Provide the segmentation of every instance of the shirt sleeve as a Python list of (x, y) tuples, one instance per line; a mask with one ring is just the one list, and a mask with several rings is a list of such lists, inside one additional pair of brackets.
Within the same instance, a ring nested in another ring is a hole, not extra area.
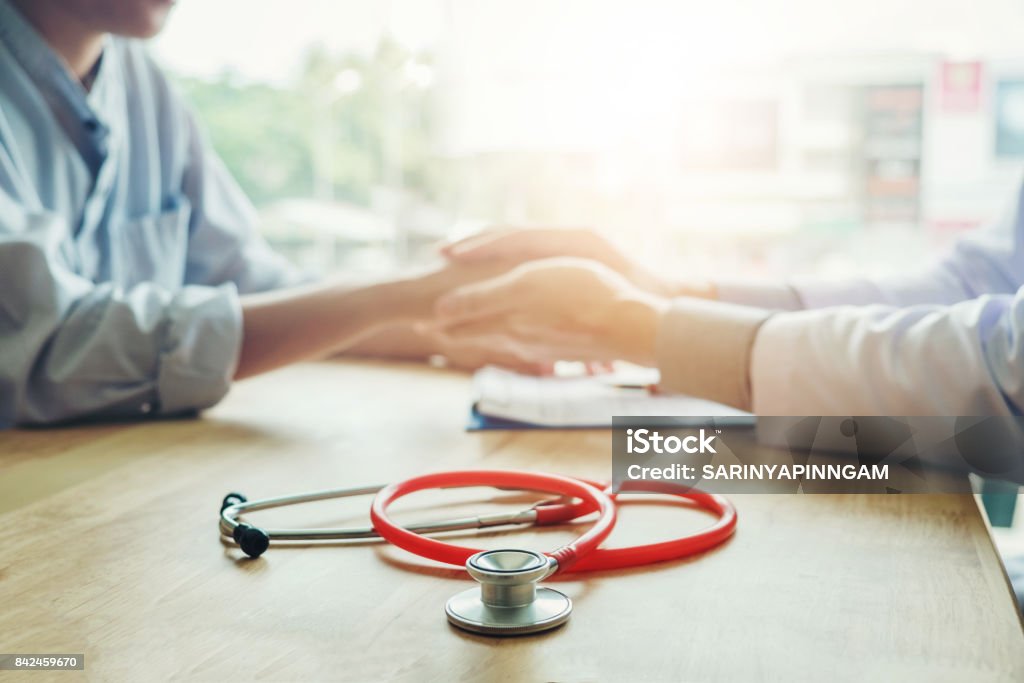
[(750, 370), (753, 412), (766, 415), (899, 415), (904, 416), (1021, 415), (1024, 409), (1024, 291), (1016, 294), (985, 296), (948, 306), (922, 305), (900, 308), (881, 305), (837, 308), (774, 315), (761, 326), (752, 349)]
[(226, 394), (237, 363), (242, 334), (241, 311), (236, 288), (231, 282), (215, 287), (187, 286), (173, 293), (150, 282), (125, 290), (110, 284), (96, 284), (75, 274), (68, 266), (66, 228), (57, 215), (25, 208), (0, 191), (0, 349), (0, 423), (45, 423), (89, 417), (122, 417), (156, 413), (170, 414), (209, 407)]
[(875, 279), (857, 278), (833, 281), (816, 278), (796, 278), (785, 284), (727, 280), (717, 283), (719, 300), (777, 310), (817, 309), (834, 306), (882, 304), (897, 307), (931, 304), (949, 305), (976, 298), (984, 294), (1014, 294), (1024, 283), (1024, 185), (1010, 208), (999, 222), (987, 228), (979, 230), (958, 241), (948, 253), (936, 262), (923, 268), (912, 269), (906, 274)]
[(985, 294), (1013, 294), (1024, 282), (1024, 186), (1004, 218), (990, 227), (979, 230), (958, 241), (949, 252), (935, 264), (903, 275), (874, 280), (862, 279), (833, 283), (811, 280), (795, 280), (792, 284), (805, 308), (819, 308), (838, 305), (882, 304), (899, 307), (927, 304), (949, 305), (976, 298)]

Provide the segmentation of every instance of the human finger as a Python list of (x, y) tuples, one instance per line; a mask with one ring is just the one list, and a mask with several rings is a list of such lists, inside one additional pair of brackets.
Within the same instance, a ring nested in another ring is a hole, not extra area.
[(515, 282), (502, 277), (499, 277), (458, 287), (440, 297), (435, 304), (435, 314), (442, 321), (455, 321), (496, 315), (511, 309), (516, 296)]

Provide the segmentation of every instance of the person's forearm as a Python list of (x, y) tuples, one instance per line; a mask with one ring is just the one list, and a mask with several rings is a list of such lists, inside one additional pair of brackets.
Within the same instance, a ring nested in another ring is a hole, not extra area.
[(406, 280), (352, 289), (337, 284), (272, 292), (242, 297), (243, 341), (235, 378), (240, 379), (272, 370), (291, 363), (340, 351), (383, 327), (414, 319), (424, 313), (410, 294), (410, 285)]
[(669, 298), (685, 297), (714, 300), (718, 298), (717, 288), (714, 282), (709, 281), (686, 279), (679, 279), (672, 275), (655, 272), (639, 265), (632, 263), (619, 268), (633, 283), (654, 295)]
[(719, 301), (770, 310), (793, 311), (805, 308), (797, 290), (785, 281), (737, 279), (725, 279), (713, 281), (675, 281), (666, 279), (669, 295), (673, 298), (692, 298)]
[(688, 279), (681, 280), (671, 276), (653, 276), (640, 274), (633, 278), (647, 284), (645, 288), (659, 295), (674, 299), (683, 298), (720, 301), (774, 310), (797, 310), (803, 307), (796, 291), (788, 284), (782, 281), (729, 279), (711, 281)]
[(719, 297), (716, 284), (710, 281), (690, 281), (686, 282), (673, 282), (670, 293), (671, 298), (685, 297), (712, 300), (717, 300)]
[(431, 335), (418, 332), (410, 322), (404, 321), (383, 326), (358, 339), (343, 349), (343, 353), (347, 355), (396, 359), (422, 360), (441, 352), (440, 346)]

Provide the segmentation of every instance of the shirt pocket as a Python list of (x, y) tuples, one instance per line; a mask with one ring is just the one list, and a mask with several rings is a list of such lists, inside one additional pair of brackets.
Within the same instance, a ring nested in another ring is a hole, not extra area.
[(122, 225), (120, 269), (122, 276), (116, 279), (126, 288), (145, 282), (154, 283), (170, 291), (178, 291), (184, 283), (188, 247), (191, 204), (186, 197), (174, 197), (165, 203), (162, 212), (126, 220)]

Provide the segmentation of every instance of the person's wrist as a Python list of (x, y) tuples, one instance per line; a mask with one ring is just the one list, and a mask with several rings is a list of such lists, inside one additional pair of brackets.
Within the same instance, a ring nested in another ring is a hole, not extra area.
[(403, 322), (410, 323), (422, 322), (432, 317), (434, 306), (437, 296), (436, 287), (431, 287), (426, 277), (411, 277), (398, 279), (378, 285), (379, 289), (379, 314), (389, 319), (393, 323)]
[(672, 288), (673, 290), (671, 296), (676, 297), (684, 297), (708, 300), (718, 300), (718, 293), (717, 288), (713, 282), (707, 281), (686, 281), (688, 282), (675, 283)]
[(614, 340), (616, 355), (622, 359), (641, 365), (652, 366), (656, 363), (657, 338), (661, 320), (672, 305), (668, 298), (647, 293), (637, 292), (615, 300), (612, 306), (611, 323), (608, 338)]
[(429, 310), (424, 303), (415, 296), (417, 289), (412, 281), (398, 279), (351, 289), (345, 284), (341, 283), (327, 291), (321, 307), (320, 317), (325, 323), (333, 321), (344, 343), (350, 343), (352, 330), (358, 330), (361, 336), (372, 333), (384, 327), (421, 320), (429, 316)]
[(633, 264), (626, 272), (627, 277), (636, 285), (645, 291), (660, 297), (668, 298), (685, 297), (713, 300), (717, 300), (718, 296), (717, 289), (714, 283), (709, 281), (680, 281), (660, 274), (643, 267)]
[(670, 280), (658, 274), (643, 267), (635, 265), (631, 265), (628, 270), (624, 273), (633, 284), (645, 291), (656, 296), (665, 297), (672, 297), (673, 285)]

